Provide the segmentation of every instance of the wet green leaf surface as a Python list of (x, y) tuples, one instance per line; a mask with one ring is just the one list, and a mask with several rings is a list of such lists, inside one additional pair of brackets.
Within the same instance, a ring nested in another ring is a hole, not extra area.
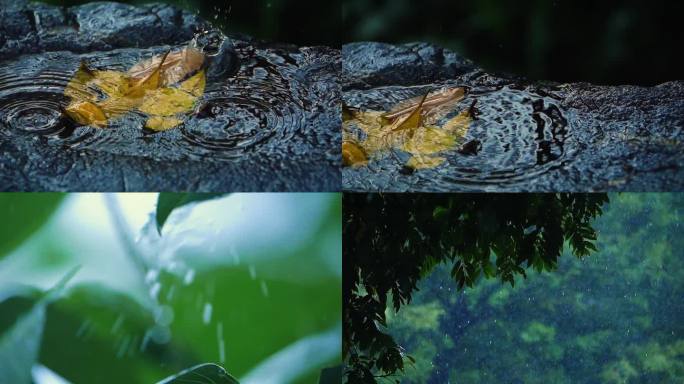
[(65, 196), (64, 194), (54, 193), (2, 193), (0, 196), (0, 218), (2, 218), (0, 224), (0, 260), (40, 228), (47, 220), (57, 208)]
[(237, 380), (229, 374), (221, 367), (215, 364), (203, 364), (188, 369), (181, 372), (158, 383), (159, 384), (240, 384)]
[(163, 192), (159, 194), (157, 205), (156, 218), (158, 231), (161, 233), (164, 224), (173, 210), (182, 206), (192, 203), (204, 201), (224, 196), (224, 193), (165, 193)]
[(0, 372), (0, 383), (31, 384), (31, 369), (38, 359), (41, 346), (46, 318), (46, 305), (62, 292), (66, 284), (73, 276), (77, 272), (78, 268), (73, 269), (39, 300), (27, 314), (21, 316), (9, 330), (5, 332), (0, 340), (0, 361), (2, 365)]

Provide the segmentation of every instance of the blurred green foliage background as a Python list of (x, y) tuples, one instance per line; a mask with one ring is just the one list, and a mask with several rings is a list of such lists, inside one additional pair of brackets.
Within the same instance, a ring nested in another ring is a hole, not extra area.
[[(339, 194), (234, 194), (174, 210), (159, 236), (153, 214), (157, 194), (56, 194), (0, 193), (0, 239), (12, 239), (16, 246), (1, 249), (0, 258), (0, 356), (24, 347), (1, 342), (46, 290), (75, 266), (82, 266), (68, 285), (64, 295), (48, 305), (43, 335), (33, 332), (41, 346), (36, 362), (28, 361), (28, 366), (44, 366), (72, 383), (153, 383), (189, 367), (208, 362), (220, 364), (244, 384), (270, 382), (265, 377), (284, 383), (316, 383), (322, 368), (340, 364), (341, 272), (341, 199)], [(0, 359), (0, 383), (12, 367), (22, 363)], [(125, 228), (117, 227), (117, 216)], [(134, 261), (142, 259), (144, 267)]]
[[(308, 0), (166, 0), (158, 0), (160, 2), (174, 5), (197, 13), (206, 20), (210, 21), (227, 33), (238, 33), (276, 42), (289, 43), (300, 45), (321, 45), (338, 46), (341, 38), (341, 0), (328, 0), (322, 1)], [(87, 0), (45, 0), (50, 4), (71, 6), (90, 2)], [(140, 4), (154, 2), (149, 0), (125, 0), (120, 2), (132, 4)]]
[(683, 65), (679, 51), (684, 36), (680, 23), (684, 8), (680, 1), (658, 0), (646, 1), (638, 0), (606, 1), (574, 0), (474, 0), (454, 1), (432, 0), (343, 0), (344, 41), (381, 41), (395, 43), (418, 41), (428, 41), (450, 48), (473, 60), (479, 65), (491, 71), (502, 71), (540, 80), (567, 81), (585, 81), (599, 83), (653, 84), (671, 80), (682, 80)]
[(684, 245), (681, 234), (681, 218), (684, 213), (684, 197), (680, 194), (649, 194), (627, 193), (613, 196), (595, 226), (600, 231), (597, 252), (581, 260), (566, 255), (561, 257), (558, 270), (541, 274), (530, 272), (527, 279), (518, 278), (514, 287), (494, 280), (481, 280), (471, 289), (458, 292), (447, 268), (442, 265), (421, 283), (412, 303), (390, 317), (389, 331), (417, 362), (407, 365), (403, 383), (511, 383), (515, 384), (556, 383), (560, 384), (619, 383), (675, 383), (684, 379), (684, 301)]

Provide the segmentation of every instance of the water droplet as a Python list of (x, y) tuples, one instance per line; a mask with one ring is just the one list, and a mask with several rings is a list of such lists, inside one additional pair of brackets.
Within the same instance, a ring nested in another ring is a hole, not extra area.
[(141, 343), (140, 348), (139, 347), (140, 352), (144, 352), (151, 337), (151, 333), (149, 329), (145, 333)]
[(89, 332), (91, 325), (92, 327), (92, 323), (91, 319), (87, 319), (83, 321), (83, 322), (76, 332), (76, 337), (79, 338), (85, 336)]
[(171, 338), (171, 332), (169, 327), (160, 325), (158, 324), (151, 328), (150, 332), (149, 330), (151, 340), (158, 344), (165, 344), (169, 342)]
[(145, 282), (149, 284), (150, 284), (157, 281), (159, 274), (159, 270), (154, 269), (150, 269), (146, 274), (145, 278)]
[(203, 322), (206, 326), (210, 323), (212, 314), (212, 304), (208, 302), (204, 304), (204, 306), (202, 318), (203, 318)]
[(260, 283), (261, 287), (262, 294), (266, 297), (270, 296), (269, 295), (268, 287), (267, 286), (266, 282), (262, 280)]
[(120, 330), (124, 320), (124, 316), (120, 314), (114, 322), (110, 331), (111, 334), (115, 334), (116, 333)]
[(249, 273), (252, 280), (254, 280), (256, 277), (256, 271), (254, 265), (249, 265), (248, 270), (249, 268)]
[(158, 299), (158, 295), (161, 289), (161, 284), (158, 282), (157, 282), (153, 284), (149, 291), (150, 297), (156, 301)]
[(183, 282), (185, 285), (189, 285), (193, 282), (195, 275), (195, 270), (193, 269), (189, 269), (186, 273), (184, 277)]
[(158, 307), (156, 311), (155, 318), (155, 322), (160, 325), (165, 326), (169, 326), (173, 321), (174, 317), (174, 313), (173, 308), (167, 305), (163, 305)]
[(122, 358), (127, 351), (129, 347), (130, 341), (131, 343), (131, 338), (129, 335), (125, 335), (122, 340), (117, 350), (116, 357), (118, 358)]
[(219, 351), (219, 362), (222, 364), (226, 363), (225, 362), (225, 344), (223, 334), (223, 326), (222, 322), (218, 322), (217, 325), (217, 336)]
[(166, 296), (167, 303), (168, 302), (170, 302), (173, 298), (175, 293), (176, 285), (172, 285), (169, 290)]
[(229, 251), (235, 265), (241, 264), (240, 263), (240, 258), (238, 253), (233, 244), (232, 243), (229, 247)]

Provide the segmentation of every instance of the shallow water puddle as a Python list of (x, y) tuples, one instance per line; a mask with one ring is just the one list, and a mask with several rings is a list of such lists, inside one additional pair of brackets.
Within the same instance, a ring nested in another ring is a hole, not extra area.
[[(204, 72), (184, 68), (178, 71), (164, 63), (166, 81), (141, 97), (126, 97), (135, 78), (150, 80), (151, 71), (165, 54), (179, 56), (185, 47), (158, 47), (146, 49), (121, 49), (105, 52), (79, 54), (63, 51), (21, 56), (16, 60), (6, 61), (0, 69), (0, 137), (10, 140), (35, 138), (45, 144), (76, 149), (102, 151), (117, 155), (150, 156), (167, 160), (184, 158), (222, 160), (242, 157), (247, 152), (275, 150), (284, 146), (301, 146), (297, 137), (303, 135), (310, 109), (320, 109), (326, 101), (310, 94), (324, 91), (311, 87), (306, 71), (319, 70), (314, 66), (310, 68), (309, 56), (298, 50), (287, 51), (266, 45), (256, 47), (246, 42), (234, 41), (236, 53), (240, 59), (240, 67), (234, 75), (223, 80), (203, 83)], [(62, 111), (66, 109), (71, 111), (71, 119)], [(168, 131), (153, 134), (156, 129)], [(185, 78), (179, 74), (196, 75)]]
[[(379, 87), (371, 90), (346, 92), (345, 99), (349, 111), (345, 123), (345, 164), (349, 166), (345, 171), (345, 184), (370, 187), (374, 185), (394, 185), (397, 190), (428, 182), (434, 190), (451, 189), (456, 185), (475, 188), (518, 183), (533, 179), (540, 174), (571, 160), (574, 151), (568, 117), (572, 113), (561, 107), (560, 100), (551, 95), (535, 93), (532, 89), (511, 85), (495, 87), (470, 87), (463, 97), (441, 106), (434, 111), (422, 111), (421, 116), (430, 123), (421, 122), (416, 129), (396, 131), (378, 122), (396, 110), (407, 112), (406, 103), (416, 99), (416, 94), (427, 95), (426, 102), (433, 95), (455, 89), (460, 86), (433, 85), (410, 87)], [(422, 108), (416, 105), (412, 111), (417, 111)]]
[(456, 104), (464, 98), (465, 90), (461, 87), (444, 89), (426, 94), (418, 99), (410, 99), (399, 104), (389, 111), (353, 110), (343, 106), (343, 136), (342, 151), (344, 164), (348, 166), (362, 166), (376, 158), (385, 155), (395, 149), (410, 153), (411, 157), (405, 164), (413, 169), (434, 168), (446, 160), (440, 154), (453, 148), (465, 135), (472, 120), (470, 109), (466, 110), (446, 119), (456, 107)]

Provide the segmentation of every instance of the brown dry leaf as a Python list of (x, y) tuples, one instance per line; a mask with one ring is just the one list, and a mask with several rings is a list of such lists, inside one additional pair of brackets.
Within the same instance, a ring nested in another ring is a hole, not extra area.
[[(369, 158), (381, 156), (393, 149), (399, 149), (412, 155), (406, 165), (415, 169), (437, 167), (446, 159), (438, 154), (454, 149), (465, 136), (472, 121), (469, 111), (464, 111), (439, 126), (435, 124), (455, 109), (456, 105), (464, 96), (464, 88), (460, 88), (444, 89), (402, 102), (389, 111), (356, 111), (343, 106), (347, 118), (343, 120), (343, 159), (346, 166), (366, 165)], [(355, 161), (357, 152), (364, 153), (363, 161)]]
[[(147, 127), (154, 130), (165, 130), (181, 124), (185, 114), (192, 110), (197, 100), (204, 92), (206, 79), (204, 71), (201, 67), (204, 61), (204, 54), (193, 48), (185, 48), (177, 52), (169, 52), (138, 63), (127, 72), (107, 70), (91, 70), (83, 62), (65, 89), (64, 94), (70, 98), (71, 102), (65, 109), (66, 114), (79, 124), (101, 127), (107, 126), (109, 120), (136, 109), (148, 115)], [(184, 81), (177, 83), (194, 72), (196, 73)]]
[(179, 82), (185, 78), (188, 74), (196, 72), (201, 68), (204, 62), (204, 54), (196, 48), (190, 47), (186, 47), (178, 51), (170, 52), (164, 57), (156, 56), (150, 59), (142, 61), (130, 68), (127, 73), (130, 78), (138, 80), (148, 78), (156, 68), (160, 68), (160, 78), (162, 86), (174, 84)]
[[(415, 129), (422, 125), (422, 117), (423, 111), (422, 107), (428, 95), (429, 94), (425, 94), (420, 101), (418, 105), (414, 106), (410, 113), (402, 115), (398, 115), (396, 119), (392, 124), (390, 129), (392, 132), (404, 130), (410, 130)], [(386, 115), (381, 116), (386, 119), (390, 120)]]
[(463, 99), (465, 95), (465, 89), (461, 87), (457, 87), (455, 88), (446, 88), (429, 94), (422, 97), (412, 98), (399, 103), (390, 111), (382, 115), (390, 121), (392, 121), (402, 115), (412, 112), (419, 104), (424, 112), (424, 113), (428, 114), (433, 111), (441, 108), (454, 105)]

